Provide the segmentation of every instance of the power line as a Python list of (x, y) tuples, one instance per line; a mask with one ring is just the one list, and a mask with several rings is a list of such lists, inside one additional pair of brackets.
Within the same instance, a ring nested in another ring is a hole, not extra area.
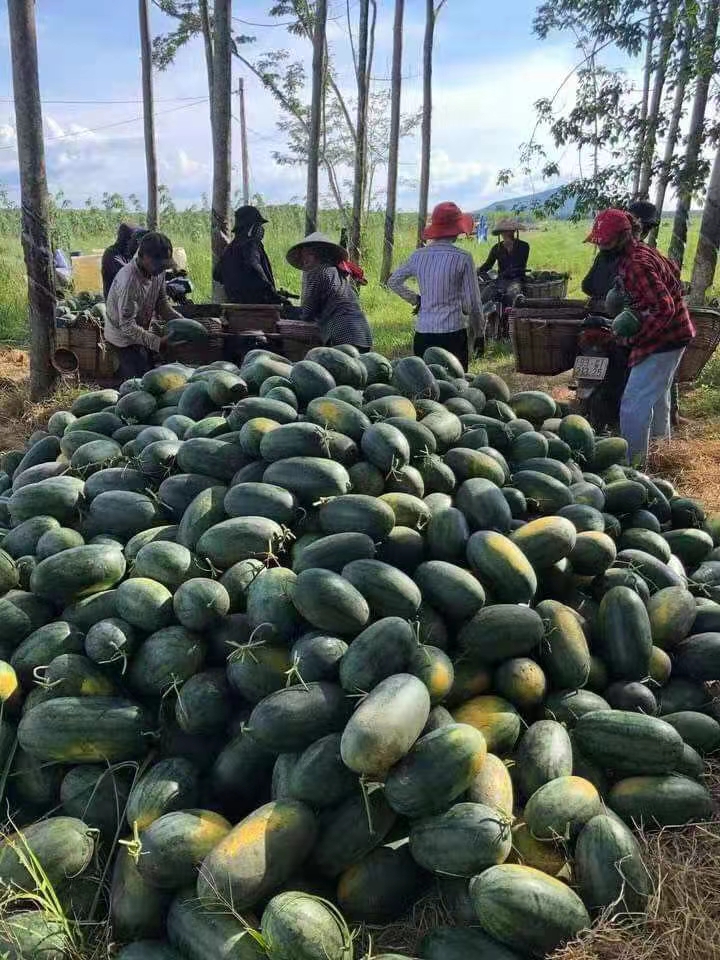
[[(121, 126), (137, 122), (141, 122), (144, 118), (140, 116), (119, 121), (97, 127), (51, 137), (44, 138), (44, 142), (47, 143), (63, 141)], [(206, 97), (174, 108), (158, 112), (155, 116), (162, 116), (195, 106), (206, 102), (210, 99)], [(16, 150), (15, 144), (8, 145), (0, 147), (0, 151), (11, 150)]]
[[(121, 99), (43, 99), (41, 103), (51, 105), (109, 105), (142, 104), (142, 99), (129, 99), (125, 100)], [(165, 102), (170, 103), (196, 101), (199, 97), (158, 98), (154, 102), (159, 103)], [(0, 103), (14, 103), (14, 98), (0, 98)]]

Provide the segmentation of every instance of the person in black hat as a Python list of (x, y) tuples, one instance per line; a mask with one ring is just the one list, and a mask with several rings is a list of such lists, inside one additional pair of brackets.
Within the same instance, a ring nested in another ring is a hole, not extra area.
[(284, 300), (276, 288), (271, 264), (263, 246), (264, 225), (268, 222), (255, 206), (243, 206), (235, 210), (234, 237), (223, 253), (213, 273), (213, 279), (223, 285), (228, 302), (243, 304), (280, 304)]
[(134, 256), (137, 251), (140, 240), (148, 231), (122, 222), (118, 228), (115, 242), (104, 251), (101, 263), (101, 271), (103, 287), (103, 296), (106, 301), (113, 281), (118, 273)]
[(639, 240), (645, 241), (652, 229), (660, 225), (660, 220), (655, 204), (646, 200), (637, 200), (629, 204), (626, 211), (634, 218), (638, 225), (634, 232)]

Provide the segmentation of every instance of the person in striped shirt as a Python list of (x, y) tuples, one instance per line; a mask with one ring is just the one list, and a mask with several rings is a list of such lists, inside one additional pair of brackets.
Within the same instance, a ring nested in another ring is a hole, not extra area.
[[(479, 355), (484, 347), (485, 322), (476, 271), (471, 254), (454, 246), (459, 235), (473, 233), (473, 219), (471, 215), (464, 214), (455, 203), (445, 202), (436, 206), (433, 211), (430, 225), (424, 231), (424, 238), (433, 242), (417, 250), (389, 278), (388, 285), (390, 289), (415, 307), (417, 318), (413, 348), (416, 356), (422, 356), (430, 346), (442, 347), (455, 355), (467, 370), (469, 356), (468, 341), (468, 325)], [(413, 290), (404, 283), (410, 277), (416, 278), (419, 292)]]
[(372, 347), (372, 335), (368, 321), (362, 309), (352, 282), (347, 262), (349, 257), (348, 251), (322, 234), (315, 232), (287, 251), (286, 259), (291, 265), (304, 272), (300, 320), (317, 324), (323, 344), (330, 346), (353, 345), (361, 352), (368, 352)]

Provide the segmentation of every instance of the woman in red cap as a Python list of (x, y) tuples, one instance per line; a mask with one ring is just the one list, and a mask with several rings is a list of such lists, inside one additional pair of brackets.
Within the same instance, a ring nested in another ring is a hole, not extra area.
[[(475, 339), (484, 340), (484, 319), (476, 270), (471, 255), (454, 245), (459, 235), (473, 233), (473, 217), (463, 213), (455, 203), (445, 202), (434, 207), (430, 224), (425, 230), (423, 236), (432, 243), (415, 251), (407, 261), (394, 272), (388, 281), (388, 287), (414, 306), (417, 318), (413, 349), (416, 356), (422, 356), (430, 346), (442, 347), (455, 355), (466, 370), (468, 365), (468, 323)], [(420, 292), (413, 291), (404, 281), (411, 277), (416, 279)]]
[(628, 444), (631, 463), (644, 464), (647, 458), (650, 438), (669, 438), (671, 434), (671, 394), (673, 381), (685, 349), (696, 334), (687, 309), (677, 268), (666, 258), (634, 236), (632, 218), (620, 209), (609, 209), (598, 214), (586, 242), (594, 243), (603, 251), (616, 251), (618, 255), (617, 274), (630, 301), (630, 307), (640, 321), (640, 329), (629, 341), (630, 350), (629, 365), (631, 369), (621, 402), (620, 429)]

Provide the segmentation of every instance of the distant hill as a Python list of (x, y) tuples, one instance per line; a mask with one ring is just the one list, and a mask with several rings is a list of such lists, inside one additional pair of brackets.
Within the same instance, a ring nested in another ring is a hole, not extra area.
[[(534, 194), (518, 197), (499, 200), (477, 211), (475, 215), (488, 214), (511, 211), (516, 212), (530, 211), (542, 205), (556, 193), (559, 188), (550, 188)], [(558, 219), (568, 219), (573, 213), (575, 206), (575, 199), (570, 197), (554, 215)]]

